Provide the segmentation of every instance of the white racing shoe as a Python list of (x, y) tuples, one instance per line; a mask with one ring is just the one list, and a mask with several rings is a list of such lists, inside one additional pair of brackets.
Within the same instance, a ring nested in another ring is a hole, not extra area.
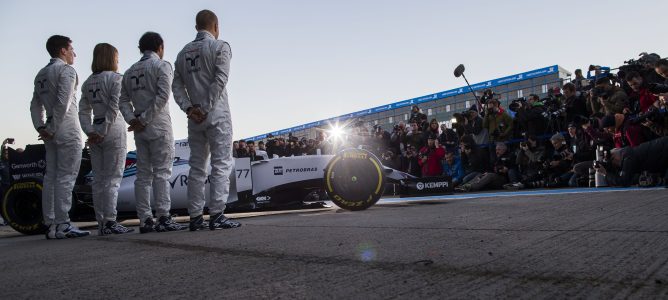
[(56, 239), (56, 231), (57, 225), (53, 224), (51, 225), (50, 225), (45, 235), (46, 235), (46, 239)]
[(61, 224), (58, 224), (56, 228), (55, 237), (57, 239), (84, 237), (90, 235), (90, 231), (83, 231), (79, 229), (75, 226), (70, 223), (65, 223)]

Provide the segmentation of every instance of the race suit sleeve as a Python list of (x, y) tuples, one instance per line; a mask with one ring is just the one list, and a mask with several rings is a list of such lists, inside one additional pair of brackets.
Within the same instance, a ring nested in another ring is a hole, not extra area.
[(182, 56), (183, 55), (179, 54), (175, 62), (174, 75), (174, 79), (172, 85), (172, 90), (174, 99), (177, 104), (184, 112), (187, 112), (187, 109), (191, 107), (192, 103), (187, 92), (183, 79), (179, 70), (182, 63)]
[(38, 96), (37, 89), (37, 83), (35, 83), (34, 91), (33, 92), (33, 96), (30, 105), (30, 109), (32, 121), (35, 129), (38, 130), (43, 127), (45, 127), (44, 119), (45, 111), (43, 104), (40, 97)]
[(223, 91), (224, 91), (228, 82), (231, 56), (232, 56), (231, 49), (228, 43), (220, 41), (222, 42), (216, 43), (216, 49), (214, 55), (215, 57), (214, 80), (210, 86), (209, 91), (209, 102), (212, 106), (217, 100), (222, 98)]
[(131, 102), (130, 96), (128, 90), (127, 81), (122, 79), (121, 87), (121, 91), (119, 99), (119, 108), (126, 122), (126, 123), (130, 123), (131, 120), (135, 119), (134, 108)]
[(52, 134), (56, 133), (65, 115), (69, 108), (71, 98), (74, 92), (77, 79), (77, 75), (75, 69), (67, 64), (63, 69), (58, 78), (58, 87), (55, 102), (53, 105), (53, 114), (51, 117), (51, 121), (46, 123), (46, 131)]
[(155, 114), (163, 109), (168, 103), (169, 97), (171, 90), (171, 85), (173, 81), (173, 73), (171, 65), (165, 61), (161, 61), (158, 67), (157, 80), (157, 86), (156, 95), (152, 105), (147, 108), (140, 116), (139, 121), (145, 126), (152, 122)]
[(115, 122), (118, 115), (121, 90), (122, 80), (123, 77), (119, 74), (114, 76), (110, 83), (109, 93), (109, 97), (107, 105), (107, 109), (105, 113), (105, 124), (103, 132), (98, 132), (99, 135), (103, 136), (103, 137), (107, 135), (109, 127)]
[[(82, 92), (79, 104), (79, 120), (83, 131), (87, 134), (91, 133), (95, 131), (92, 125), (92, 106), (89, 100), (88, 93)], [(84, 90), (86, 89), (81, 89)]]

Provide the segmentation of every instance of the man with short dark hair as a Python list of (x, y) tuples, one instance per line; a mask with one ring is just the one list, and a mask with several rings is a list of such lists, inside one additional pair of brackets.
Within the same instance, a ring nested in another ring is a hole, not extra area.
[[(228, 219), (223, 215), (229, 194), (230, 176), (234, 163), (232, 155), (233, 131), (227, 89), (232, 53), (229, 43), (219, 39), (219, 24), (217, 16), (211, 10), (202, 10), (195, 17), (197, 34), (195, 40), (187, 44), (178, 55), (175, 64), (176, 69), (173, 86), (174, 97), (178, 106), (188, 115), (188, 137), (190, 148), (190, 168), (188, 189), (190, 224), (190, 231), (202, 230), (207, 226), (203, 219), (203, 210), (206, 202), (211, 216), (208, 225), (209, 230), (235, 228), (241, 226), (238, 222)], [(209, 201), (206, 201), (205, 186), (209, 157), (211, 163), (210, 188)], [(239, 141), (238, 157), (244, 157), (244, 145)]]
[[(135, 198), (138, 215), (140, 219), (140, 233), (184, 230), (185, 226), (173, 222), (170, 216), (171, 201), (169, 180), (171, 176), (174, 157), (174, 140), (168, 102), (173, 75), (171, 65), (162, 59), (164, 54), (164, 44), (160, 34), (153, 32), (147, 32), (139, 39), (139, 49), (142, 54), (141, 59), (126, 71), (123, 78), (119, 103), (120, 110), (126, 122), (130, 125), (127, 131), (133, 131), (136, 147), (137, 159), (136, 163), (137, 169), (135, 184)], [(157, 222), (154, 221), (150, 202), (151, 194), (154, 200)]]
[(597, 80), (594, 91), (604, 109), (606, 114), (624, 113), (624, 111), (629, 109), (628, 101), (628, 97), (626, 93), (622, 88), (612, 85), (609, 78), (605, 77)]
[(582, 95), (578, 95), (577, 91), (577, 87), (572, 83), (566, 83), (563, 87), (563, 91), (565, 99), (565, 104), (566, 122), (570, 123), (574, 122), (580, 118), (588, 116), (586, 101)]
[(545, 117), (546, 113), (546, 110), (543, 103), (537, 95), (531, 94), (529, 97), (527, 102), (523, 104), (520, 100), (517, 102), (519, 106), (516, 116), (516, 120), (521, 127), (525, 129), (523, 132), (527, 135), (535, 136), (542, 135), (546, 130), (547, 121)]
[(42, 207), (44, 224), (49, 227), (46, 235), (47, 239), (58, 239), (80, 237), (90, 235), (89, 231), (82, 231), (72, 225), (68, 214), (72, 204), (72, 192), (80, 166), (83, 141), (81, 134), (81, 127), (78, 120), (78, 109), (76, 95), (78, 76), (72, 65), (76, 56), (70, 39), (64, 36), (54, 35), (47, 40), (46, 47), (51, 57), (50, 63), (39, 71), (34, 82), (34, 90), (30, 108), (33, 125), (39, 134), (39, 138), (44, 141), (46, 152), (46, 170), (43, 182), (42, 199)]
[(633, 71), (626, 74), (625, 79), (632, 91), (630, 95), (630, 105), (633, 113), (645, 113), (652, 107), (658, 107), (658, 99), (654, 94), (650, 92), (641, 74), (635, 71)]
[(518, 180), (517, 168), (514, 157), (512, 157), (506, 144), (501, 142), (496, 143), (495, 154), (496, 158), (493, 167), (493, 172), (486, 172), (476, 177), (467, 183), (460, 186), (454, 189), (460, 192), (477, 191), (485, 189), (498, 189), (503, 187), (503, 185), (509, 182), (517, 182)]

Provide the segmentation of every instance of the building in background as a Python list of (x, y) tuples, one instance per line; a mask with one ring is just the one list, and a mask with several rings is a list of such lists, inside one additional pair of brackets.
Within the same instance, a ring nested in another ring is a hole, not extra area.
[[(342, 123), (351, 119), (365, 122), (370, 127), (377, 125), (390, 132), (392, 127), (400, 122), (407, 122), (410, 116), (410, 110), (413, 105), (418, 105), (423, 113), (427, 115), (429, 120), (436, 118), (439, 122), (449, 125), (454, 113), (465, 111), (477, 102), (471, 93), (468, 86), (457, 88), (367, 109), (347, 114), (255, 136), (244, 140), (265, 140), (269, 136), (286, 138), (290, 135), (297, 137), (315, 138), (317, 130), (328, 129), (329, 124)], [(531, 94), (536, 94), (541, 97), (546, 97), (550, 89), (562, 86), (564, 81), (570, 78), (571, 73), (557, 65), (547, 67), (478, 83), (471, 85), (472, 90), (480, 95), (483, 90), (490, 89), (497, 94), (503, 107), (507, 108), (511, 101), (521, 97), (527, 97)]]

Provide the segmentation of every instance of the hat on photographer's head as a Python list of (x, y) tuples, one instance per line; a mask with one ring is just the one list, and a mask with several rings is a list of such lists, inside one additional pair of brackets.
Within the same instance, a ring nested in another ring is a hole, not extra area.
[(471, 105), (469, 109), (467, 110), (469, 111), (473, 111), (478, 112), (477, 105)]
[(567, 128), (577, 128), (577, 124), (575, 122), (571, 122), (569, 123)]
[(601, 128), (614, 127), (615, 125), (615, 115), (613, 114), (609, 114), (602, 118), (600, 122)]
[(565, 141), (565, 140), (564, 136), (560, 133), (555, 133), (550, 139), (550, 141), (555, 142), (561, 142)]

